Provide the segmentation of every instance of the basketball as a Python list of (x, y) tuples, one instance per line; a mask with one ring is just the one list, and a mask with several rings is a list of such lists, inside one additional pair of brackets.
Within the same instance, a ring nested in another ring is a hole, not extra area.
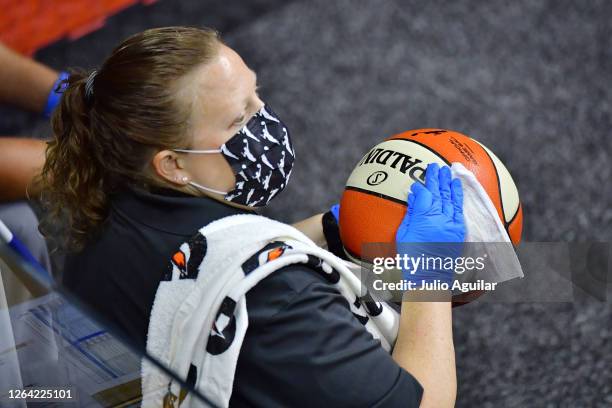
[(510, 239), (515, 246), (520, 242), (522, 230), (522, 210), (517, 188), (510, 174), (504, 165), (494, 153), (476, 140), (458, 132), (440, 129), (417, 129), (397, 134), (386, 139), (368, 151), (358, 163), (348, 178), (340, 203), (340, 235), (347, 257), (357, 261), (363, 260), (361, 251), (363, 242), (394, 242), (397, 229), (406, 212), (407, 196), (411, 185), (416, 181), (424, 182), (425, 170), (429, 163), (437, 163), (441, 166), (459, 162), (472, 172), (489, 196)]

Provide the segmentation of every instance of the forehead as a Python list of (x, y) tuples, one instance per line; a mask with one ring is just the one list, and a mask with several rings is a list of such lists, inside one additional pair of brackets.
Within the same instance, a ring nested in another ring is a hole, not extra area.
[(252, 90), (254, 73), (234, 50), (220, 43), (219, 53), (213, 60), (196, 71), (194, 81), (196, 85), (196, 91), (199, 102), (199, 112), (206, 116), (208, 121), (214, 121), (218, 119), (224, 122), (227, 117), (232, 117), (239, 113)]

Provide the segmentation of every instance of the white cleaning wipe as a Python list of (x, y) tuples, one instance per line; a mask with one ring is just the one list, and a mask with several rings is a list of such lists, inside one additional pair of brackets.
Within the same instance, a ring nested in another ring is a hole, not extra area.
[(455, 162), (451, 167), (452, 177), (461, 179), (464, 196), (464, 214), (466, 225), (466, 244), (463, 257), (483, 257), (485, 267), (481, 270), (473, 269), (457, 275), (457, 280), (462, 283), (475, 282), (480, 279), (490, 282), (501, 282), (524, 276), (521, 266), (511, 241), (499, 217), (496, 209), (490, 198), (474, 174), (460, 163)]

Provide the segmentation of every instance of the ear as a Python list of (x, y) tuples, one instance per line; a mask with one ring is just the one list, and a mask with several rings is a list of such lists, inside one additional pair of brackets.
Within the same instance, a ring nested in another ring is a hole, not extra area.
[(185, 180), (187, 180), (188, 176), (184, 167), (184, 161), (179, 155), (179, 154), (171, 150), (161, 150), (154, 155), (152, 159), (151, 164), (156, 174), (165, 181), (179, 185), (186, 185)]

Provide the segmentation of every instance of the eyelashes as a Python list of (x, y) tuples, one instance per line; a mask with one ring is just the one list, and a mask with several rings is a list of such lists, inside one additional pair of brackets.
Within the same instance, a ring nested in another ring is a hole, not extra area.
[(236, 126), (241, 124), (245, 121), (246, 117), (244, 114), (240, 119), (235, 122), (234, 121), (234, 125), (236, 125)]
[[(247, 117), (247, 116), (244, 112), (243, 114), (239, 119), (234, 122), (232, 126), (236, 127), (242, 125), (259, 110), (257, 109), (253, 111), (251, 115)], [(248, 105), (246, 108), (249, 113), (251, 113), (251, 111), (254, 107), (254, 105), (250, 101)], [(258, 99), (259, 97), (258, 91), (262, 89), (262, 87), (258, 85), (256, 85), (255, 89), (255, 93)]]

